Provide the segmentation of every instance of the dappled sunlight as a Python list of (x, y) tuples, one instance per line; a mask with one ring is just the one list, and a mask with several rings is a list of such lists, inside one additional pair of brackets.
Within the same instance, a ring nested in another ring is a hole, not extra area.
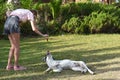
[(18, 73), (20, 74), (15, 74), (8, 76), (2, 76), (0, 79), (0, 80), (7, 79), (12, 79), (10, 80), (15, 79), (16, 79), (24, 77), (28, 77), (33, 76), (44, 74), (45, 73), (37, 72), (35, 73), (20, 73), (22, 74)]
[(43, 42), (39, 40), (40, 41), (28, 41), (24, 43), (20, 43), (23, 44), (33, 44)]
[(1, 47), (0, 50), (3, 50), (11, 48), (9, 47), (11, 46), (7, 46), (5, 47)]
[(38, 66), (43, 65), (47, 63), (43, 62), (45, 63), (41, 62), (43, 63), (40, 62), (38, 63), (29, 64), (26, 66), (36, 66), (40, 65)]
[[(120, 44), (119, 39), (120, 41), (120, 35), (113, 35), (100, 34), (96, 35), (65, 35), (55, 36), (51, 36), (48, 42), (45, 40), (41, 38), (25, 38), (21, 40), (20, 53), (20, 64), (26, 66), (27, 68), (27, 70), (23, 71), (16, 71), (18, 72), (12, 71), (6, 71), (4, 68), (6, 67), (8, 54), (9, 50), (9, 46), (8, 44), (0, 48), (0, 57), (2, 66), (0, 66), (0, 75), (0, 80), (6, 79), (13, 80), (37, 80), (81, 80), (86, 80), (91, 79), (89, 80), (104, 79), (109, 80), (113, 79), (114, 80), (119, 78), (118, 75), (119, 71), (120, 73), (120, 67), (119, 69), (120, 63), (119, 59), (120, 57)], [(42, 59), (45, 55), (48, 50), (50, 51), (53, 56), (56, 60), (67, 59), (77, 60), (84, 61), (90, 69), (96, 72), (96, 74), (94, 75), (90, 75), (89, 73), (83, 74), (79, 72), (75, 72), (70, 70), (64, 70), (60, 73), (55, 73), (51, 72), (45, 73), (43, 72), (47, 69), (47, 65), (46, 64)], [(7, 41), (3, 41), (4, 43)]]

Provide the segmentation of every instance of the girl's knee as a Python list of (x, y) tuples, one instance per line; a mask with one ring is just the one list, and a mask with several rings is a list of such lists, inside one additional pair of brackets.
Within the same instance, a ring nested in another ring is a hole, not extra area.
[(15, 45), (13, 46), (11, 46), (11, 48), (12, 50), (17, 49), (21, 48), (20, 47)]
[(15, 50), (18, 50), (21, 49), (17, 46), (16, 45)]
[(14, 50), (15, 49), (14, 46), (11, 46), (10, 50)]

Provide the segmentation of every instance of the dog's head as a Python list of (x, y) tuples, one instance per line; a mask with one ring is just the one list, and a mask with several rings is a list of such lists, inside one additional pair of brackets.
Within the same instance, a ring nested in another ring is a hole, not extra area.
[(44, 56), (42, 60), (46, 62), (47, 58), (50, 59), (52, 59), (52, 56), (50, 52), (48, 50), (45, 56), (45, 58)]

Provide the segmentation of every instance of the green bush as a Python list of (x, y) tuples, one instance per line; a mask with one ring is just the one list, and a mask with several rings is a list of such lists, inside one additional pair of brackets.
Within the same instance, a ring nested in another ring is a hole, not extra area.
[[(72, 34), (73, 33), (88, 33), (86, 34), (91, 33), (119, 33), (120, 31), (120, 22), (119, 24), (120, 20), (120, 9), (118, 8), (115, 7), (117, 6), (109, 5), (96, 4), (88, 3), (80, 3), (74, 4), (76, 3), (70, 3), (73, 5), (67, 4), (63, 6), (62, 7), (61, 13), (63, 13), (60, 15), (64, 16), (63, 20), (61, 21), (64, 21), (62, 27), (65, 31), (69, 32), (71, 32), (71, 28), (72, 30)], [(75, 27), (70, 27), (69, 25), (69, 27), (67, 26), (71, 23), (67, 20), (70, 20), (74, 14), (75, 17), (80, 17), (78, 18), (82, 21), (80, 21), (80, 26)], [(74, 28), (74, 29), (72, 29), (72, 28)]]
[[(56, 11), (51, 10), (51, 5), (49, 3), (45, 3), (43, 4), (39, 4), (37, 7), (37, 9), (39, 13), (39, 19), (40, 19), (38, 24), (41, 31), (45, 33), (47, 32), (51, 34), (55, 34), (61, 32), (62, 30), (66, 32), (73, 33), (84, 34), (93, 33), (115, 33), (120, 32), (120, 25), (119, 21), (120, 15), (120, 9), (113, 5), (104, 5), (100, 4), (84, 3), (72, 3), (59, 6), (60, 10), (59, 9), (59, 14), (58, 14), (56, 9), (55, 9)], [(53, 20), (53, 15), (56, 14), (58, 15), (56, 17), (55, 15), (55, 20)]]
[(89, 16), (90, 19), (88, 23), (90, 27), (91, 31), (91, 33), (98, 32), (96, 33), (100, 32), (100, 30), (105, 23), (106, 23), (107, 15), (106, 13), (101, 13), (103, 12), (97, 13), (99, 12), (94, 12), (90, 15)]
[(81, 23), (81, 25), (75, 29), (75, 33), (80, 34), (89, 34), (90, 32), (89, 26), (83, 23)]
[[(41, 1), (34, 3), (33, 0), (20, 0), (21, 2), (21, 7), (24, 8), (31, 9), (35, 9), (37, 10), (39, 14), (38, 19), (38, 25), (40, 30), (44, 33), (47, 33), (45, 32), (52, 34), (60, 33), (63, 31), (70, 33), (84, 34), (95, 33), (120, 33), (120, 9), (118, 6), (114, 5), (105, 5), (97, 3), (71, 3), (63, 5), (57, 4), (57, 2), (54, 3), (56, 4), (50, 3), (41, 3)], [(1, 8), (0, 15), (0, 31), (2, 34), (2, 30), (5, 19), (3, 15), (5, 14), (6, 9), (3, 4), (1, 5), (0, 3), (0, 10)], [(21, 29), (23, 34), (33, 34), (33, 32), (30, 27), (30, 24), (28, 23), (21, 25), (23, 26)], [(60, 3), (59, 0), (57, 0), (58, 2), (59, 3)]]
[(88, 23), (89, 27), (90, 27), (91, 33), (117, 33), (119, 29), (119, 24), (120, 26), (119, 22), (119, 18), (117, 16), (113, 16), (113, 14), (106, 13), (102, 12), (98, 13), (99, 12), (93, 12), (91, 15), (87, 16), (88, 20), (87, 19)]
[(61, 3), (62, 5), (62, 1), (60, 0), (51, 0), (50, 5), (51, 12), (53, 19), (56, 19), (59, 14)]
[(1, 32), (0, 36), (1, 36), (3, 32), (3, 28), (5, 19), (6, 12), (5, 14), (6, 8), (5, 3), (1, 2), (0, 3), (0, 34)]
[(52, 20), (47, 23), (46, 32), (50, 34), (59, 34), (61, 30), (60, 27), (59, 23), (57, 22), (59, 21), (53, 20)]
[(76, 18), (77, 17), (73, 17), (69, 20), (66, 20), (64, 24), (63, 23), (62, 28), (65, 32), (66, 31), (70, 33), (75, 33), (75, 29), (80, 26), (81, 23), (79, 18), (78, 17)]

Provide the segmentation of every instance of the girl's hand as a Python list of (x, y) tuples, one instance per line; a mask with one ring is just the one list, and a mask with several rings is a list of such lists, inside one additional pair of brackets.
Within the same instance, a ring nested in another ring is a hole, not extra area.
[(43, 37), (49, 37), (49, 35), (48, 34), (44, 34)]
[(44, 34), (43, 37), (45, 37), (48, 42), (48, 40), (49, 35), (48, 34)]

